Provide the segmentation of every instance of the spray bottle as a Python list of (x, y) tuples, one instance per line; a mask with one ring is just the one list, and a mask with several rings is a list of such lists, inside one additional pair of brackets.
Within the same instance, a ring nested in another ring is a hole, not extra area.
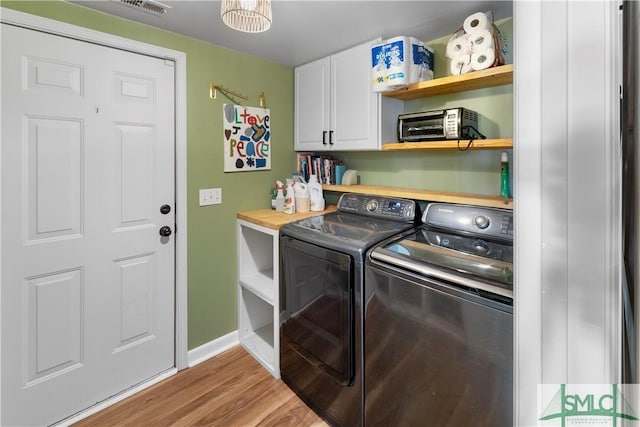
[(294, 214), (296, 212), (295, 201), (295, 194), (293, 186), (293, 182), (291, 179), (287, 179), (287, 183), (286, 190), (284, 205), (284, 213), (290, 214)]
[(281, 212), (284, 211), (285, 198), (283, 192), (283, 183), (280, 181), (276, 181), (277, 197), (276, 195), (275, 204), (275, 208), (277, 212)]
[(500, 193), (501, 197), (506, 198), (510, 198), (509, 179), (509, 172), (508, 155), (506, 151), (501, 153), (501, 180)]

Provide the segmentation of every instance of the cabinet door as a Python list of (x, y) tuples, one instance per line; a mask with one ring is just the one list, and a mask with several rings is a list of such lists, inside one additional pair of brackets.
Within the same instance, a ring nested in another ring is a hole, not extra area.
[(371, 43), (369, 42), (331, 56), (331, 122), (333, 150), (371, 150), (380, 148), (378, 114), (380, 95), (373, 92), (371, 76)]
[(329, 132), (330, 58), (328, 57), (295, 68), (295, 133), (294, 146), (296, 151), (321, 151), (330, 149), (328, 142)]

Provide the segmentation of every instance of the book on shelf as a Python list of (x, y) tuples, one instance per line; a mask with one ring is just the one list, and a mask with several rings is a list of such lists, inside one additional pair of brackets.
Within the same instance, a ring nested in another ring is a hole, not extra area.
[(335, 184), (335, 165), (343, 165), (344, 163), (330, 155), (309, 153), (297, 153), (297, 173), (304, 178), (307, 183), (313, 173), (316, 177), (321, 184)]

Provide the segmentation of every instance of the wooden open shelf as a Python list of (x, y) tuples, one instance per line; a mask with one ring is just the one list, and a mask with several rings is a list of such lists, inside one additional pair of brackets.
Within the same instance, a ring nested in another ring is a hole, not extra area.
[(329, 185), (323, 184), (324, 191), (331, 191), (347, 193), (359, 193), (383, 196), (405, 198), (409, 199), (436, 202), (456, 203), (507, 209), (513, 209), (513, 199), (509, 198), (505, 199), (498, 196), (490, 196), (471, 194), (445, 192), (407, 188), (401, 188), (380, 186), (362, 185)]
[(393, 91), (380, 93), (384, 96), (404, 100), (410, 100), (427, 97), (454, 93), (505, 85), (512, 84), (513, 80), (513, 63), (501, 66), (495, 67), (484, 70), (471, 72), (464, 74), (445, 77), (421, 82)]
[[(382, 145), (383, 151), (424, 150), (458, 150), (465, 151), (469, 140), (460, 140), (460, 142), (451, 140), (442, 140), (440, 141), (406, 142), (400, 143), (387, 143)], [(475, 139), (469, 147), (469, 150), (486, 149), (513, 149), (513, 139)]]

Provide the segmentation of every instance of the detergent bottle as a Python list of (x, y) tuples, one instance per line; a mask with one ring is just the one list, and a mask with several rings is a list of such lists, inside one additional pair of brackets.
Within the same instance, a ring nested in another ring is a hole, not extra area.
[(325, 206), (325, 201), (323, 197), (323, 192), (322, 185), (318, 182), (316, 174), (312, 174), (307, 185), (309, 191), (310, 203), (310, 211), (320, 211), (324, 210)]
[(287, 179), (286, 183), (286, 191), (284, 205), (284, 213), (289, 214), (294, 214), (296, 211), (295, 196), (292, 179)]
[(296, 201), (295, 200), (296, 207), (296, 211), (301, 213), (309, 211), (310, 207), (310, 199), (308, 186), (309, 185), (301, 182), (295, 182), (294, 187), (295, 191), (295, 195)]

